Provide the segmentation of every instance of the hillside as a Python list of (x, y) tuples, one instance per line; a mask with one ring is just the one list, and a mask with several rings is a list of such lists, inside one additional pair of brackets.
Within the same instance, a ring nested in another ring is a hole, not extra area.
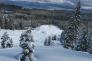
[(3, 9), (11, 11), (19, 10), (20, 8), (20, 11), (22, 7), (21, 6), (11, 5), (0, 3), (0, 9), (2, 10)]
[[(53, 34), (57, 35), (55, 34), (60, 34), (61, 29), (60, 31), (59, 28), (55, 26), (49, 25), (44, 25), (39, 27), (38, 27), (34, 29), (32, 34), (34, 34), (34, 39), (36, 40), (35, 43), (36, 46), (35, 47), (34, 55), (35, 59), (34, 61), (92, 61), (92, 55), (88, 53), (85, 52), (75, 51), (68, 49), (63, 48), (62, 45), (61, 46), (59, 41), (58, 44), (54, 44), (53, 46), (44, 46), (43, 44), (45, 37), (43, 37), (43, 39), (40, 37), (44, 36), (50, 36), (48, 35), (53, 36)], [(25, 31), (24, 30), (0, 30), (0, 31), (2, 34), (0, 34), (1, 35), (6, 31), (7, 31), (11, 38), (12, 37), (13, 38), (14, 46), (13, 48), (0, 49), (0, 61), (19, 61), (20, 53), (21, 55), (22, 50), (19, 46), (19, 38), (21, 33)], [(54, 30), (54, 32), (51, 31)], [(40, 35), (42, 36), (39, 36)]]
[[(5, 20), (1, 18), (3, 18), (3, 15), (9, 15), (7, 16), (9, 17), (5, 16), (10, 19), (10, 22), (7, 24), (11, 24), (10, 23), (12, 24), (8, 26), (10, 26), (8, 29), (10, 29), (10, 27), (12, 28), (13, 24), (15, 26), (13, 28), (17, 29), (21, 29), (17, 27), (21, 26), (18, 24), (22, 24), (24, 27), (33, 26), (31, 27), (36, 27), (40, 25), (47, 24), (52, 24), (60, 27), (61, 28), (67, 24), (67, 21), (70, 21), (72, 19), (70, 18), (74, 16), (74, 11), (70, 10), (52, 10), (40, 9), (34, 8), (30, 9), (21, 7), (20, 6), (10, 5), (2, 4), (0, 5), (1, 9), (0, 7), (1, 11), (0, 9), (1, 14), (0, 17), (1, 21)], [(92, 21), (91, 18), (92, 20), (92, 13), (86, 12), (81, 11), (81, 22), (83, 23), (87, 21), (90, 23), (92, 23), (88, 21)], [(3, 28), (3, 26), (1, 26), (2, 24), (1, 25), (0, 23), (1, 28)]]

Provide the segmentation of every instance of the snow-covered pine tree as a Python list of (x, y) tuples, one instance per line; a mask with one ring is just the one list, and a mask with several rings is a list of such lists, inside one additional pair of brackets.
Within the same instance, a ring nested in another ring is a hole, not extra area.
[(29, 48), (33, 50), (34, 48), (34, 42), (33, 37), (31, 33), (31, 29), (30, 29), (25, 32), (21, 34), (20, 38), (19, 42), (20, 40), (20, 46), (22, 49), (24, 44), (28, 44), (29, 47), (31, 47)]
[(90, 32), (89, 36), (88, 47), (87, 53), (88, 51), (91, 55), (92, 53), (92, 32)]
[(48, 45), (51, 45), (52, 41), (50, 35), (48, 38)]
[(2, 23), (1, 16), (0, 19), (0, 27), (1, 29), (3, 24)]
[(44, 44), (46, 46), (50, 46), (52, 42), (50, 35), (49, 37), (45, 39)]
[(88, 43), (89, 41), (88, 36), (88, 32), (84, 30), (81, 36), (77, 45), (76, 50), (80, 51), (84, 51), (87, 52), (89, 46)]
[(6, 31), (1, 38), (2, 42), (1, 40), (1, 47), (4, 48), (6, 47), (6, 43), (5, 43), (9, 37)]
[(45, 39), (44, 44), (44, 46), (48, 46), (48, 41), (49, 40)]
[(9, 38), (6, 43), (7, 43), (7, 48), (9, 48), (13, 47), (13, 43), (12, 38)]
[(65, 42), (66, 35), (65, 31), (62, 31), (60, 38), (60, 42), (63, 46), (64, 44), (64, 40)]
[(21, 34), (20, 41), (20, 46), (23, 50), (23, 52), (22, 52), (24, 57), (21, 58), (22, 60), (26, 58), (26, 57), (30, 58), (28, 59), (32, 61), (33, 58), (34, 60), (34, 53), (33, 55), (34, 51), (34, 41), (31, 33), (31, 29), (30, 29), (25, 32)]
[(55, 36), (52, 36), (52, 40), (57, 40), (57, 35), (53, 35)]
[(10, 47), (8, 48), (13, 47), (12, 44), (13, 46), (13, 42), (9, 36), (9, 35), (6, 31), (1, 38), (2, 42), (1, 40), (1, 47), (3, 48), (7, 48)]
[(65, 29), (65, 35), (66, 33), (64, 44), (65, 49), (66, 48), (70, 48), (74, 49), (75, 48), (75, 44), (78, 39), (79, 32), (80, 18), (80, 9), (81, 7), (80, 0), (79, 0), (76, 7), (75, 12), (75, 14), (72, 20), (68, 22), (70, 23), (67, 25), (67, 29)]

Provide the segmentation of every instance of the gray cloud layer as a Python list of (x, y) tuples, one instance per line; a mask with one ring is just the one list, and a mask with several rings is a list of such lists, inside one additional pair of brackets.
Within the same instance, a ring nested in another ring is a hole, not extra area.
[[(15, 1), (23, 1), (36, 2), (44, 2), (57, 3), (63, 3), (64, 1), (64, 3), (68, 1), (75, 4), (78, 0), (12, 0)], [(92, 0), (80, 0), (82, 4), (82, 5), (87, 6), (88, 6), (92, 7)]]

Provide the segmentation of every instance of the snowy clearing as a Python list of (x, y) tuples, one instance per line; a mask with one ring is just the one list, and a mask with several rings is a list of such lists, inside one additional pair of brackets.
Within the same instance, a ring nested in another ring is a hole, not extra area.
[[(38, 46), (35, 48), (35, 52), (33, 53), (35, 53), (36, 61), (92, 61), (92, 55), (91, 54), (79, 52), (66, 49), (62, 48), (61, 46), (55, 47), (52, 46), (48, 47), (42, 46)], [(19, 59), (18, 58), (21, 52), (21, 48), (17, 47), (16, 48), (12, 48), (8, 49), (0, 50), (0, 61), (11, 61), (9, 60), (14, 61), (18, 61)], [(6, 59), (3, 59), (4, 58)]]
[[(49, 36), (56, 35), (60, 35), (62, 31), (63, 30), (61, 30), (55, 26), (49, 25), (44, 25), (39, 27), (38, 27), (33, 30), (32, 33), (35, 41), (35, 45), (36, 45), (34, 54), (36, 58), (36, 60), (34, 61), (92, 61), (92, 55), (88, 53), (75, 51), (68, 49), (63, 48), (61, 45), (55, 46), (43, 46), (43, 43), (46, 37), (47, 38)], [(19, 57), (21, 53), (22, 50), (19, 46), (18, 48), (19, 42), (19, 41), (21, 33), (22, 33), (26, 30), (12, 30), (14, 31), (10, 30), (0, 30), (0, 37), (1, 37), (3, 33), (7, 31), (10, 36), (13, 40), (14, 44), (15, 47), (12, 48), (0, 49), (0, 61), (19, 61)]]
[[(32, 32), (33, 38), (34, 36), (35, 44), (38, 45), (43, 45), (45, 39), (50, 36), (54, 35), (58, 35), (57, 36), (61, 34), (62, 30), (61, 31), (58, 27), (51, 25), (42, 25), (42, 26), (35, 28)], [(19, 41), (21, 33), (22, 33), (26, 30), (12, 30), (14, 31), (10, 30), (0, 30), (0, 39), (1, 37), (4, 33), (4, 32), (8, 32), (9, 36), (13, 39), (14, 45), (14, 46), (18, 45), (17, 46), (19, 45)], [(0, 40), (1, 42), (1, 38)]]

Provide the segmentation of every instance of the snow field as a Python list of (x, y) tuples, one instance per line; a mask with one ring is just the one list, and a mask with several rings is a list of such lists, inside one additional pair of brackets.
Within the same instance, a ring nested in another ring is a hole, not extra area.
[[(92, 55), (88, 53), (85, 52), (75, 51), (68, 49), (63, 48), (61, 45), (55, 46), (43, 46), (43, 43), (46, 38), (53, 35), (60, 35), (62, 31), (63, 30), (61, 30), (55, 26), (49, 25), (44, 25), (36, 28), (34, 28), (36, 29), (32, 31), (32, 34), (34, 38), (36, 47), (35, 48), (34, 54), (36, 58), (36, 60), (34, 61), (92, 61)], [(19, 46), (18, 48), (19, 42), (19, 41), (21, 33), (22, 33), (26, 30), (12, 30), (14, 31), (10, 30), (0, 30), (0, 37), (1, 37), (3, 33), (7, 31), (9, 35), (13, 40), (14, 43), (13, 43), (15, 47), (12, 48), (0, 49), (0, 61), (19, 61), (19, 57), (22, 51), (22, 50)], [(0, 40), (1, 42), (1, 38)]]

